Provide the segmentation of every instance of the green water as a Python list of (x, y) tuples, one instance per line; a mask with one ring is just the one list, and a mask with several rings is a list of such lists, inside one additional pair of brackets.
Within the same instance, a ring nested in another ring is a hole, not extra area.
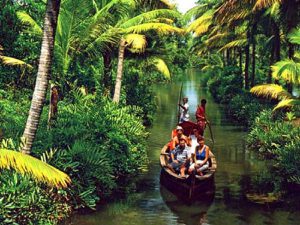
[[(189, 97), (190, 115), (194, 120), (194, 113), (201, 98), (207, 98), (207, 114), (211, 122), (215, 141), (214, 147), (210, 141), (206, 143), (212, 147), (217, 160), (218, 166), (215, 178), (216, 191), (212, 198), (192, 203), (186, 203), (161, 186), (159, 181), (160, 169), (159, 160), (160, 150), (170, 138), (170, 132), (174, 127), (177, 121), (177, 102), (181, 83), (157, 85), (155, 89), (157, 95), (158, 111), (153, 126), (149, 130), (151, 134), (148, 141), (148, 153), (150, 161), (150, 170), (139, 177), (136, 192), (129, 195), (127, 199), (118, 201), (101, 207), (98, 211), (85, 215), (75, 215), (65, 224), (88, 225), (102, 224), (107, 225), (173, 225), (182, 224), (194, 225), (198, 224), (207, 225), (261, 225), (293, 225), (300, 224), (300, 209), (279, 206), (258, 205), (250, 203), (244, 198), (243, 185), (248, 178), (263, 167), (256, 159), (254, 154), (245, 150), (245, 133), (242, 128), (233, 125), (224, 115), (224, 109), (219, 105), (213, 102), (212, 98), (206, 90), (200, 86), (201, 74), (194, 71), (189, 71), (183, 84), (183, 96)], [(207, 140), (210, 136), (207, 129), (205, 135)]]

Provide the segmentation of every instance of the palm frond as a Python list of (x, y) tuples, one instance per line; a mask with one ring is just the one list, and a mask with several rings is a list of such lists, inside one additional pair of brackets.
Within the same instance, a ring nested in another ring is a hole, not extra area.
[(125, 36), (125, 39), (129, 48), (128, 48), (131, 52), (136, 53), (140, 53), (145, 51), (145, 46), (146, 48), (147, 43), (145, 35), (137, 34), (129, 34)]
[(280, 3), (283, 1), (281, 0), (257, 0), (253, 8), (253, 10), (260, 10), (260, 9), (269, 7), (273, 5), (273, 4)]
[(288, 99), (292, 97), (290, 93), (285, 90), (282, 86), (274, 84), (265, 84), (261, 85), (258, 85), (252, 88), (251, 88), (250, 92), (260, 97), (274, 99), (281, 100)]
[(19, 11), (16, 13), (18, 18), (24, 25), (28, 25), (33, 33), (38, 36), (42, 36), (43, 31), (42, 30), (42, 29), (37, 23), (30, 15), (23, 11)]
[(15, 66), (24, 67), (22, 68), (26, 67), (30, 69), (34, 68), (29, 64), (27, 64), (27, 63), (23, 61), (12, 57), (4, 56), (0, 56), (0, 58), (3, 64), (11, 66)]
[(84, 42), (80, 44), (83, 46), (86, 46), (84, 50), (84, 52), (86, 52), (93, 55), (98, 55), (96, 54), (101, 53), (108, 49), (110, 49), (110, 46), (116, 45), (118, 44), (120, 39), (121, 39), (121, 33), (119, 29), (112, 28), (108, 29), (104, 32), (95, 39), (90, 41), (88, 40), (84, 40)]
[(235, 40), (228, 43), (221, 48), (220, 47), (219, 52), (223, 51), (223, 50), (232, 48), (237, 47), (241, 47), (245, 46), (248, 42), (249, 41), (245, 38), (243, 39)]
[(173, 9), (175, 5), (176, 4), (172, 4), (169, 0), (159, 0), (164, 6), (170, 9)]
[(142, 24), (134, 26), (124, 29), (124, 32), (127, 33), (141, 33), (153, 30), (160, 34), (167, 34), (174, 33), (183, 34), (185, 31), (183, 29), (172, 26), (167, 24), (161, 23), (145, 23), (143, 24)]
[(66, 187), (72, 182), (68, 175), (53, 167), (29, 155), (24, 154), (16, 151), (4, 149), (0, 148), (0, 169), (13, 169), (18, 172), (22, 174), (29, 174), (36, 180), (40, 182), (44, 182), (51, 186), (60, 187)]
[(274, 107), (273, 111), (275, 111), (279, 109), (288, 108), (296, 106), (300, 106), (300, 100), (298, 99), (286, 99), (281, 101)]
[(293, 30), (288, 36), (288, 38), (291, 43), (300, 45), (300, 28)]
[(168, 67), (164, 60), (161, 59), (161, 58), (158, 58), (154, 59), (155, 66), (159, 72), (161, 72), (166, 78), (170, 79), (170, 72)]
[(226, 40), (230, 35), (230, 33), (228, 32), (224, 32), (222, 33), (218, 33), (212, 36), (211, 36), (205, 41), (203, 42), (209, 47), (220, 47), (218, 46), (223, 45), (224, 40)]
[(194, 32), (195, 35), (198, 36), (208, 31), (208, 29), (212, 23), (213, 21), (214, 10), (210, 10), (206, 12), (201, 16), (191, 23), (187, 29), (187, 32)]
[(223, 3), (216, 11), (216, 18), (219, 23), (224, 24), (232, 23), (233, 21), (242, 20), (243, 20), (251, 14), (251, 10), (249, 10), (250, 6), (252, 5), (250, 1), (248, 0), (228, 0)]
[(139, 15), (128, 20), (122, 24), (121, 23), (120, 28), (128, 28), (132, 26), (138, 25), (144, 23), (152, 22), (152, 20), (162, 17), (172, 19), (180, 18), (181, 14), (178, 12), (173, 10), (165, 9), (156, 9), (158, 10), (154, 10), (140, 14)]
[(277, 79), (282, 78), (291, 83), (298, 84), (300, 83), (300, 63), (298, 63), (291, 59), (286, 59), (281, 61), (280, 61), (275, 64), (272, 67), (271, 65), (272, 72), (272, 76)]
[(191, 20), (193, 18), (197, 18), (203, 14), (207, 9), (208, 4), (200, 4), (202, 5), (197, 5), (190, 9), (184, 14), (183, 19), (183, 20), (187, 22)]

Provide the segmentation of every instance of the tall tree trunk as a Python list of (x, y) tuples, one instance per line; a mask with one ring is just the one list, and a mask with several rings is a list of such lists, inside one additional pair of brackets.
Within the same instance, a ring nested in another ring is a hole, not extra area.
[[(280, 53), (281, 46), (280, 37), (280, 29), (276, 22), (275, 23), (274, 19), (271, 19), (271, 25), (272, 33), (274, 37), (271, 50), (270, 59), (270, 66), (277, 62), (280, 61), (281, 58)], [(270, 67), (268, 77), (268, 83), (272, 83), (272, 72), (271, 67)], [(274, 81), (277, 85), (279, 81), (276, 79)]]
[(255, 56), (256, 52), (256, 44), (254, 39), (255, 39), (253, 36), (252, 51), (252, 71), (251, 82), (251, 86), (252, 88), (255, 84), (255, 67), (256, 61), (254, 60), (256, 60)]
[(124, 54), (126, 45), (126, 41), (122, 38), (120, 42), (119, 49), (118, 60), (117, 75), (116, 79), (115, 88), (113, 99), (114, 102), (119, 103), (121, 90), (121, 86), (122, 80), (123, 70)]
[(104, 67), (102, 82), (103, 86), (105, 91), (104, 91), (107, 95), (111, 96), (112, 82), (112, 72), (111, 74), (112, 68), (112, 63), (111, 52), (108, 50), (106, 50), (103, 55)]
[(270, 64), (268, 76), (267, 81), (270, 85), (272, 82), (272, 72), (271, 67), (274, 63), (274, 44), (273, 44), (270, 54)]
[(245, 47), (245, 64), (244, 75), (245, 85), (245, 89), (248, 90), (249, 88), (249, 57), (250, 59), (249, 52), (250, 52), (249, 47), (250, 49), (249, 42)]
[(61, 0), (48, 0), (47, 3), (46, 13), (44, 23), (44, 27), (42, 43), (41, 51), (36, 82), (34, 92), (32, 98), (29, 114), (23, 135), (25, 139), (25, 143), (22, 149), (22, 153), (30, 154), (33, 142), (35, 138), (40, 118), (45, 100), (48, 86), (51, 69), (52, 60), (54, 45), (56, 28), (60, 5)]
[(242, 48), (240, 48), (239, 51), (239, 63), (240, 71), (243, 71), (242, 62)]
[[(289, 59), (293, 59), (294, 55), (294, 47), (292, 43), (288, 43), (288, 55)], [(289, 93), (292, 93), (293, 89), (293, 84), (290, 82), (286, 82), (287, 89)]]
[(226, 65), (229, 66), (230, 64), (230, 49), (226, 49)]
[(57, 117), (58, 108), (59, 96), (58, 87), (52, 84), (51, 83), (50, 92), (50, 102), (49, 106), (48, 121), (48, 129), (50, 129), (53, 123), (53, 121), (55, 121)]

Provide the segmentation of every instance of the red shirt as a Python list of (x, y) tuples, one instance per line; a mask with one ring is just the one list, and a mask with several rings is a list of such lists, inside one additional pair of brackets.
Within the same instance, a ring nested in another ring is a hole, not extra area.
[(198, 107), (195, 115), (197, 120), (205, 120), (205, 107), (204, 107), (201, 105), (199, 106)]

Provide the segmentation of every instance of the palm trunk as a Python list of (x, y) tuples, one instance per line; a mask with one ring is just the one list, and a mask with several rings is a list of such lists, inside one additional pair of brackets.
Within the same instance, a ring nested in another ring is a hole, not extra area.
[(58, 88), (52, 84), (50, 88), (50, 102), (49, 106), (48, 121), (48, 129), (50, 129), (53, 123), (53, 121), (55, 121), (57, 117), (58, 108), (59, 96)]
[(125, 52), (126, 42), (124, 39), (121, 39), (119, 48), (118, 63), (117, 74), (115, 88), (113, 99), (114, 102), (119, 103), (120, 97), (121, 87), (123, 71), (124, 53)]
[(40, 57), (37, 76), (34, 92), (32, 98), (29, 114), (23, 135), (25, 139), (25, 143), (22, 149), (22, 153), (30, 154), (33, 142), (35, 138), (40, 118), (45, 100), (48, 86), (51, 68), (55, 37), (56, 28), (60, 5), (61, 0), (48, 0), (47, 5), (45, 18), (42, 44)]
[(103, 60), (104, 68), (102, 82), (103, 86), (105, 91), (104, 91), (107, 95), (111, 96), (112, 80), (111, 73), (112, 67), (112, 63), (111, 52), (107, 50), (106, 50), (103, 55)]
[(244, 73), (245, 85), (245, 89), (248, 90), (249, 88), (249, 57), (250, 59), (249, 52), (250, 50), (249, 49), (250, 47), (248, 43), (245, 48), (245, 68)]
[(243, 71), (242, 62), (242, 48), (240, 48), (239, 51), (239, 63), (240, 71)]
[(255, 40), (253, 40), (252, 47), (252, 71), (251, 82), (251, 86), (252, 88), (255, 84), (255, 63), (256, 65), (255, 59), (256, 49), (256, 45)]
[[(270, 59), (270, 66), (277, 62), (280, 61), (281, 58), (280, 53), (281, 46), (280, 39), (280, 29), (276, 22), (275, 22), (273, 18), (271, 21), (272, 33), (274, 37), (274, 39), (271, 50)], [(272, 72), (271, 67), (270, 67), (268, 77), (268, 83), (272, 83)], [(275, 79), (274, 83), (278, 84), (279, 81)]]
[(255, 71), (256, 67), (255, 69), (256, 63), (255, 59), (256, 49), (256, 44), (255, 35), (257, 31), (257, 17), (256, 15), (254, 22), (252, 26), (251, 38), (252, 46), (252, 71), (251, 82), (251, 86), (252, 88), (255, 84)]

